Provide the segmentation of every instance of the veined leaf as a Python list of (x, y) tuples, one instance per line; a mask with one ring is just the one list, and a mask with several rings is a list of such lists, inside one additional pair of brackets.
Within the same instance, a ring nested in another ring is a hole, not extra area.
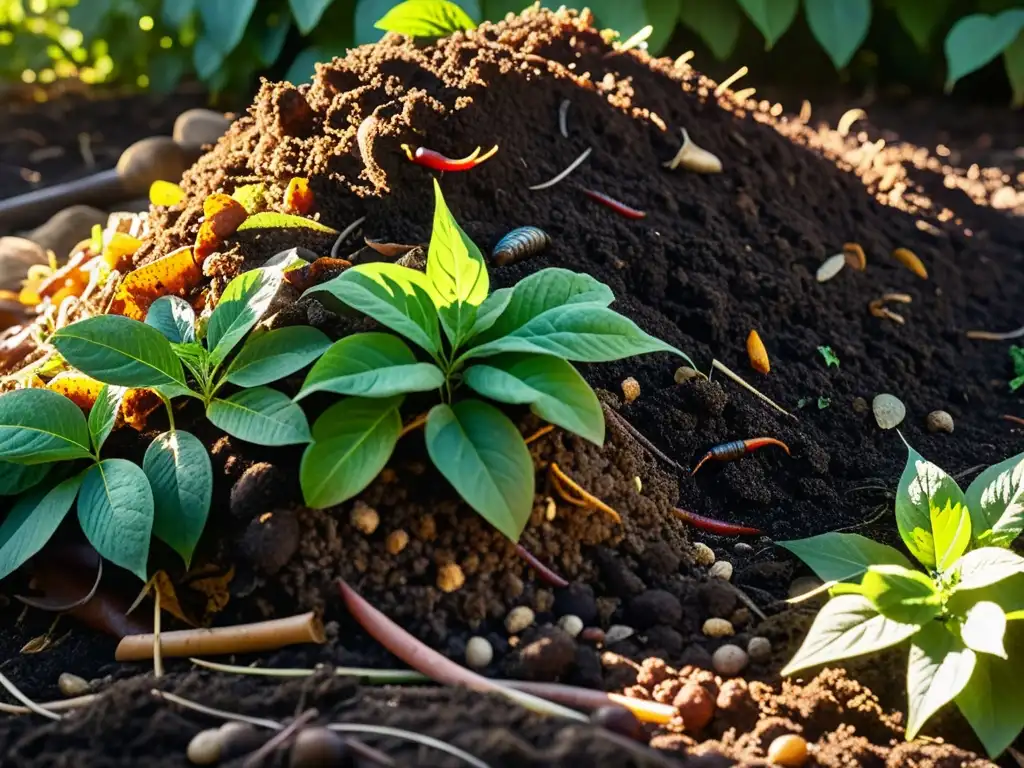
[(85, 473), (77, 504), (79, 522), (90, 543), (104, 558), (146, 580), (149, 548), (154, 515), (154, 500), (149, 481), (141, 468), (124, 459), (107, 459), (95, 465)]
[(23, 465), (0, 460), (0, 496), (17, 496), (39, 484), (44, 479), (51, 469), (51, 465), (47, 464)]
[(805, 562), (823, 582), (842, 582), (860, 577), (870, 566), (889, 564), (911, 569), (912, 563), (898, 550), (857, 534), (831, 532), (803, 539), (777, 542), (782, 547), (788, 550)]
[(765, 38), (766, 50), (770, 50), (785, 31), (789, 29), (795, 19), (799, 4), (799, 0), (736, 0), (746, 14)]
[(42, 549), (58, 528), (73, 504), (82, 482), (82, 475), (80, 474), (49, 488), (38, 488), (31, 491), (15, 503), (0, 526), (0, 579), (4, 578), (21, 566)]
[(916, 737), (925, 723), (941, 708), (955, 699), (967, 685), (974, 671), (976, 660), (975, 652), (969, 649), (940, 623), (932, 621), (927, 623), (911, 640), (908, 668), (908, 715), (906, 736), (908, 740)]
[(997, 757), (1016, 739), (1024, 725), (1024, 696), (1020, 696), (1020, 681), (1024, 675), (1024, 634), (1019, 623), (1013, 623), (1006, 639), (1008, 659), (1004, 659), (988, 654), (977, 654), (975, 669), (968, 684), (956, 698), (957, 705), (986, 749), (990, 757)]
[(217, 427), (232, 436), (258, 445), (277, 446), (308, 443), (310, 439), (309, 427), (302, 409), (281, 392), (264, 386), (239, 391), (227, 398), (214, 398), (207, 411), (207, 418)]
[(161, 434), (151, 442), (144, 455), (143, 470), (148, 478), (154, 494), (155, 514), (153, 521), (153, 534), (165, 542), (181, 555), (187, 568), (190, 564), (193, 552), (203, 531), (209, 514), (214, 480), (211, 460), (205, 446), (193, 435), (184, 431), (176, 430)]
[(871, 20), (871, 0), (805, 0), (804, 7), (807, 21), (812, 33), (828, 54), (837, 69), (843, 69), (850, 61), (867, 36)]
[(729, 1), (707, 2), (700, 0), (681, 0), (679, 17), (684, 25), (698, 33), (717, 60), (725, 60), (732, 54), (739, 38), (742, 18), (734, 2)]
[(206, 334), (206, 342), (213, 365), (219, 365), (256, 324), (265, 312), (277, 293), (283, 280), (283, 271), (279, 269), (254, 269), (239, 275), (228, 284), (210, 317)]
[(947, 611), (953, 616), (964, 617), (974, 605), (982, 601), (992, 602), (1000, 606), (1009, 622), (1024, 619), (1024, 572), (1013, 573), (998, 581), (981, 588), (964, 590), (956, 587), (947, 602)]
[(956, 573), (958, 577), (955, 589), (959, 592), (987, 587), (1017, 574), (1024, 573), (1024, 558), (1010, 550), (993, 547), (985, 547), (966, 553), (956, 564)]
[(196, 341), (195, 330), (196, 317), (192, 306), (178, 296), (162, 296), (155, 300), (148, 310), (145, 321), (147, 325), (154, 327), (172, 343), (190, 343)]
[(32, 465), (91, 457), (89, 431), (84, 415), (72, 401), (63, 396), (45, 389), (30, 388), (17, 390), (0, 395), (0, 459), (20, 464)]
[(951, 0), (897, 0), (894, 9), (901, 24), (921, 51), (926, 51), (935, 30), (944, 18), (949, 8)]
[(860, 587), (860, 594), (868, 598), (882, 616), (902, 623), (922, 625), (934, 619), (941, 612), (942, 598), (931, 579), (921, 572), (896, 565), (872, 565), (864, 575)]
[(463, 9), (453, 2), (446, 0), (405, 0), (388, 11), (374, 26), (379, 29), (412, 37), (444, 37), (458, 30), (471, 30), (476, 26), (472, 19)]
[(990, 467), (983, 471), (970, 485), (964, 495), (972, 519), (972, 538), (980, 544), (1007, 547), (1024, 528), (1024, 452)]
[(908, 446), (908, 461), (899, 482), (895, 504), (897, 524), (901, 537), (913, 556), (929, 570), (942, 570), (951, 565), (965, 550), (970, 538), (970, 516), (964, 508), (964, 497), (956, 482), (937, 466), (927, 461)]
[(264, 229), (293, 229), (298, 228), (307, 229), (324, 234), (338, 234), (336, 230), (312, 219), (292, 214), (273, 212), (261, 212), (248, 216), (242, 224), (238, 227), (237, 232)]
[(468, 237), (458, 224), (446, 206), (440, 187), (435, 178), (434, 182), (435, 208), (426, 268), (426, 276), (438, 291), (445, 305), (461, 302), (473, 306), (481, 304), (489, 293), (489, 280), (484, 259), (479, 249)]
[(98, 453), (115, 426), (127, 388), (104, 384), (98, 397), (89, 414), (88, 421), (88, 426), (94, 450)]
[(998, 56), (1011, 45), (1024, 27), (1024, 8), (1012, 8), (996, 15), (973, 14), (962, 17), (952, 26), (945, 40), (944, 48), (948, 65), (947, 91), (951, 90), (959, 79), (983, 67)]
[(250, 388), (267, 384), (295, 373), (319, 358), (330, 348), (331, 342), (324, 333), (310, 326), (290, 326), (273, 330), (250, 338), (232, 362), (226, 375), (226, 380), (238, 386)]

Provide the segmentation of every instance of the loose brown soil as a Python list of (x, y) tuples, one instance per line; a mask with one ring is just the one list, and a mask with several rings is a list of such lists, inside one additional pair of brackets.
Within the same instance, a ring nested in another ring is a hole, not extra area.
[[(406, 160), (398, 145), (411, 141), (457, 157), (498, 142), (499, 155), (473, 171), (441, 178), (448, 205), (472, 238), (487, 249), (515, 225), (539, 225), (553, 237), (552, 247), (520, 265), (490, 269), (496, 287), (548, 265), (586, 271), (612, 286), (619, 310), (707, 366), (717, 357), (798, 416), (786, 419), (726, 380), (673, 382), (677, 358), (654, 355), (584, 370), (593, 385), (614, 393), (627, 375), (640, 381), (641, 397), (629, 405), (605, 398), (663, 451), (686, 467), (718, 442), (767, 434), (788, 442), (793, 456), (769, 449), (725, 465), (706, 465), (695, 478), (675, 475), (614, 426), (603, 450), (556, 431), (531, 446), (538, 467), (551, 460), (622, 514), (625, 526), (558, 501), (552, 520), (544, 471), (523, 544), (574, 584), (553, 590), (524, 565), (511, 546), (456, 500), (426, 461), (420, 434), (405, 437), (388, 469), (355, 503), (318, 513), (297, 505), (297, 451), (257, 449), (195, 427), (210, 446), (219, 480), (201, 559), (237, 566), (225, 622), (322, 607), (332, 635), (327, 647), (289, 650), (260, 661), (271, 665), (394, 664), (341, 610), (331, 582), (338, 574), (415, 635), (461, 661), (469, 634), (487, 636), (497, 652), (487, 674), (557, 680), (673, 702), (686, 683), (703, 688), (716, 713), (703, 729), (677, 721), (655, 735), (653, 745), (724, 764), (714, 753), (757, 764), (774, 735), (792, 731), (814, 741), (816, 765), (983, 765), (968, 729), (952, 714), (929, 730), (953, 743), (901, 743), (902, 676), (899, 653), (799, 682), (779, 683), (776, 671), (806, 628), (814, 606), (784, 612), (781, 602), (797, 569), (768, 542), (866, 524), (896, 482), (906, 450), (895, 433), (882, 431), (854, 400), (893, 392), (909, 407), (902, 433), (920, 452), (955, 474), (1017, 453), (1021, 438), (998, 415), (1015, 412), (1005, 345), (967, 341), (967, 328), (1010, 329), (1020, 324), (1024, 223), (992, 208), (1024, 210), (1024, 198), (1008, 173), (964, 170), (862, 123), (846, 138), (757, 104), (737, 105), (698, 73), (638, 54), (611, 56), (596, 32), (571, 15), (543, 12), (425, 46), (389, 39), (321, 69), (311, 86), (265, 85), (248, 115), (184, 178), (184, 208), (155, 214), (156, 235), (137, 256), (139, 264), (193, 241), (207, 194), (263, 181), (274, 206), (292, 175), (310, 178), (320, 221), (339, 230), (365, 214), (364, 235), (388, 242), (425, 242), (433, 206), (428, 172)], [(643, 764), (616, 745), (471, 693), (405, 690), (382, 694), (335, 681), (280, 684), (176, 672), (166, 685), (205, 703), (259, 716), (287, 717), (312, 705), (341, 718), (401, 724), (450, 740), (495, 765)], [(0, 738), (11, 765), (48, 766), (58, 759), (95, 765), (182, 765), (182, 746), (207, 721), (151, 700), (147, 678), (115, 683), (106, 704), (53, 726), (11, 719)], [(87, 677), (127, 677), (142, 668), (109, 664), (111, 642), (77, 632), (40, 656), (15, 655), (49, 620), (32, 612), (25, 627), (0, 632), (6, 674), (35, 696), (54, 696), (56, 675), (70, 668)], [(326, 255), (333, 238), (284, 230), (239, 238), (214, 263), (213, 294), (236, 272), (297, 244)], [(773, 655), (730, 682), (709, 673), (711, 652), (728, 640), (742, 646), (755, 634), (772, 640)], [(735, 550), (733, 540), (690, 531), (669, 512), (672, 506), (764, 529), (767, 537)], [(760, 624), (734, 592), (695, 564), (689, 538), (706, 541), (735, 566), (734, 581), (769, 618)], [(711, 177), (666, 170), (682, 129), (723, 160), (725, 172)], [(630, 625), (637, 634), (605, 649), (572, 640), (549, 625), (569, 612), (593, 626)], [(293, 296), (283, 300), (275, 323), (308, 322), (335, 333), (352, 331), (353, 322)], [(817, 266), (849, 240), (865, 247), (869, 269), (816, 283)], [(870, 316), (868, 302), (891, 290), (911, 294), (904, 326)], [(773, 367), (766, 377), (749, 369), (743, 342), (752, 327), (765, 339)], [(648, 213), (631, 222), (587, 200), (579, 187), (598, 189)], [(589, 145), (595, 153), (568, 181), (538, 194), (526, 187), (552, 177)], [(538, 625), (511, 639), (501, 622), (513, 605), (531, 605)], [(706, 617), (730, 618), (738, 635), (715, 641), (700, 634)], [(953, 435), (927, 433), (924, 417), (940, 407), (957, 421)], [(461, 566), (467, 584), (450, 594), (438, 588), (438, 573), (451, 562)], [(909, 247), (928, 265), (924, 282), (888, 254)], [(377, 510), (381, 524), (368, 534), (350, 522), (359, 503)], [(383, 742), (402, 764), (447, 764)], [(887, 515), (860, 532), (896, 541)], [(113, 450), (131, 457), (146, 442), (122, 435)], [(398, 529), (410, 537), (403, 551), (390, 555), (385, 540)], [(558, 135), (557, 110), (569, 98), (569, 140)], [(842, 365), (828, 369), (816, 347), (831, 345)], [(371, 114), (377, 120), (361, 150), (356, 129)], [(861, 146), (885, 135), (888, 143), (876, 153)], [(539, 426), (523, 417), (524, 435)]]

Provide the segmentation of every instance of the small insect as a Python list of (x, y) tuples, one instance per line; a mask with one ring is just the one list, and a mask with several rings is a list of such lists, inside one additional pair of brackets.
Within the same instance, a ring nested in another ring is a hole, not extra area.
[(782, 448), (787, 454), (791, 455), (790, 448), (784, 443), (774, 438), (760, 437), (749, 439), (732, 441), (715, 446), (702, 457), (691, 473), (692, 477), (708, 460), (723, 461), (732, 461), (740, 458), (748, 453), (769, 445), (773, 445)]
[(623, 216), (630, 219), (642, 219), (647, 216), (646, 212), (631, 207), (603, 193), (593, 190), (584, 188), (582, 191), (587, 197), (609, 208)]
[(495, 263), (502, 266), (517, 262), (524, 258), (539, 253), (548, 247), (551, 242), (550, 236), (540, 228), (532, 226), (523, 226), (512, 230), (499, 240), (492, 253), (492, 258)]

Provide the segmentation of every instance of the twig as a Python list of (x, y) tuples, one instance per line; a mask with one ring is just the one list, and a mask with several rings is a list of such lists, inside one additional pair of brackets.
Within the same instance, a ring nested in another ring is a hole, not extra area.
[(103, 563), (102, 558), (98, 558), (98, 563), (97, 574), (93, 586), (85, 596), (71, 603), (55, 605), (44, 600), (26, 596), (14, 595), (15, 598), (24, 604), (41, 610), (62, 613), (69, 611), (82, 606), (91, 601), (97, 592), (103, 575)]
[(571, 163), (568, 167), (551, 179), (542, 183), (528, 187), (529, 190), (536, 191), (551, 187), (563, 180), (588, 158), (592, 151), (592, 147), (588, 147), (584, 152)]
[(567, 580), (561, 576), (545, 564), (522, 545), (517, 543), (515, 547), (517, 554), (524, 560), (535, 570), (544, 582), (557, 588), (566, 588), (569, 584)]
[(744, 65), (718, 85), (714, 93), (715, 97), (719, 97), (727, 91), (730, 86), (749, 72), (748, 67)]
[(540, 428), (528, 437), (524, 439), (524, 443), (528, 445), (534, 442), (554, 430), (554, 425), (549, 424)]
[(156, 689), (151, 689), (151, 694), (157, 697), (186, 708), (215, 718), (248, 724), (257, 727), (278, 731), (285, 727), (276, 721), (234, 713), (206, 706), (174, 694)]
[(350, 736), (345, 740), (350, 750), (356, 754), (356, 757), (361, 758), (362, 762), (357, 761), (357, 765), (361, 766), (363, 762), (367, 762), (388, 768), (392, 768), (397, 765), (394, 760), (385, 753), (367, 744), (361, 740)]
[(330, 253), (330, 258), (338, 258), (338, 253), (345, 240), (364, 222), (367, 217), (363, 216), (358, 218), (347, 226), (339, 235), (332, 246)]
[(656, 446), (620, 414), (609, 406), (605, 404), (602, 404), (605, 411), (617, 425), (625, 431), (656, 458), (667, 464), (679, 472), (685, 474), (686, 470), (679, 464), (669, 457)]
[(1004, 341), (1024, 337), (1024, 326), (1015, 330), (1003, 333), (990, 332), (981, 330), (966, 331), (966, 336), (971, 339), (978, 340)]
[[(622, 523), (621, 517), (617, 511), (587, 491), (561, 470), (555, 462), (551, 462), (548, 469), (557, 480), (575, 492), (583, 501), (585, 506), (596, 508), (609, 516), (618, 524)], [(567, 495), (563, 494), (571, 503), (581, 506), (578, 502)]]
[(558, 115), (558, 120), (560, 132), (563, 138), (568, 138), (567, 116), (571, 103), (569, 99), (564, 99), (560, 105)]
[[(381, 670), (357, 667), (337, 667), (332, 670), (335, 677), (357, 677), (364, 683), (377, 684), (399, 684), (429, 682), (430, 678), (418, 672), (407, 670)], [(317, 669), (297, 668), (272, 668), (250, 667), (216, 663), (193, 657), (189, 659), (195, 665), (215, 671), (244, 675), (275, 677), (305, 677), (316, 673)]]
[(17, 688), (7, 677), (0, 673), (0, 684), (15, 698), (19, 701), (27, 708), (36, 714), (46, 717), (53, 720), (61, 720), (62, 716), (44, 708), (30, 699)]
[(756, 604), (751, 597), (738, 587), (729, 581), (724, 582), (749, 609), (759, 618), (763, 621), (767, 619), (767, 617)]
[(157, 680), (162, 677), (164, 673), (163, 659), (162, 654), (161, 627), (160, 590), (155, 588), (154, 593), (153, 646), (152, 650), (153, 654), (154, 676)]
[(468, 753), (452, 745), (432, 737), (414, 732), (385, 726), (350, 723), (333, 723), (326, 726), (329, 730), (341, 733), (371, 734), (403, 739), (442, 751), (467, 763), (475, 768), (491, 768), (488, 764)]
[(290, 724), (278, 731), (275, 735), (249, 756), (243, 763), (243, 768), (254, 768), (262, 763), (264, 759), (280, 746), (284, 744), (296, 731), (319, 714), (317, 709), (311, 708), (294, 719)]
[(745, 381), (718, 360), (713, 360), (712, 364), (713, 368), (718, 370), (736, 383), (761, 399), (779, 412), (795, 420), (799, 420), (795, 415), (787, 411)]
[(402, 428), (399, 435), (399, 438), (403, 437), (408, 434), (425, 425), (427, 421), (429, 413), (422, 413)]

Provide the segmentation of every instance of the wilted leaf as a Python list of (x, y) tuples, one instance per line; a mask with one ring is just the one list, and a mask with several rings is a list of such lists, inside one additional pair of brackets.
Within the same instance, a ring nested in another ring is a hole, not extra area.
[(222, 240), (233, 235), (249, 215), (244, 205), (229, 195), (218, 193), (209, 196), (204, 201), (204, 213), (205, 221), (211, 225), (211, 230), (216, 237)]
[(115, 232), (112, 236), (110, 241), (103, 250), (102, 257), (110, 269), (122, 269), (128, 259), (136, 253), (142, 244), (141, 240), (123, 232)]
[(77, 371), (66, 371), (55, 376), (45, 387), (50, 390), (65, 396), (74, 402), (78, 407), (87, 412), (91, 409), (103, 387), (102, 383)]
[(183, 247), (127, 274), (116, 291), (111, 307), (111, 313), (120, 314), (143, 322), (150, 306), (159, 297), (170, 294), (179, 294), (199, 284), (202, 277), (201, 271), (194, 260), (191, 248)]

